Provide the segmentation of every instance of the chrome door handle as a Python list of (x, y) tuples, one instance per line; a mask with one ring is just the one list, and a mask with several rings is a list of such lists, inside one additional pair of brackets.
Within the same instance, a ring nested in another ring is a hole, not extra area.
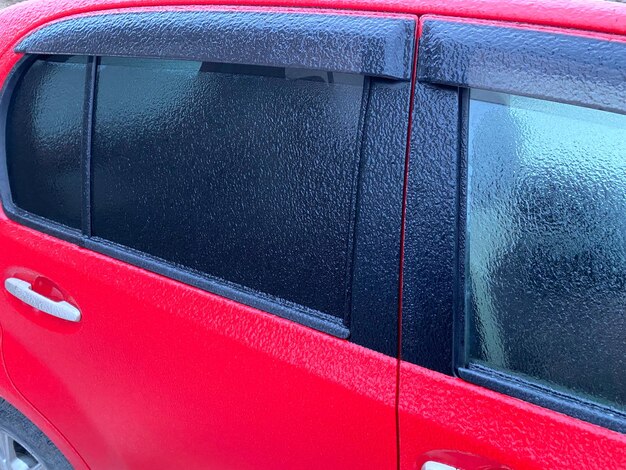
[(434, 461), (426, 461), (421, 468), (421, 470), (460, 470), (455, 467), (453, 467), (449, 465)]
[(52, 316), (72, 322), (78, 322), (81, 318), (81, 313), (77, 308), (65, 301), (61, 301), (57, 302), (42, 295), (34, 291), (30, 283), (16, 278), (7, 278), (4, 284), (7, 291), (12, 295), (26, 304)]

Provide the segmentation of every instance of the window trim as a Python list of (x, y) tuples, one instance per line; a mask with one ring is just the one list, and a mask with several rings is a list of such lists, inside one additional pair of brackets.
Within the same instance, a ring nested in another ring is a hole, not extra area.
[[(421, 32), (419, 47), (416, 92), (416, 101), (421, 89), (423, 101), (415, 102), (413, 109), (425, 108), (423, 116), (442, 110), (437, 100), (456, 95), (458, 107), (440, 119), (454, 138), (447, 136), (440, 148), (431, 148), (431, 155), (423, 154), (424, 131), (413, 130), (411, 146), (411, 161), (440, 160), (446, 164), (427, 163), (418, 169), (411, 166), (409, 180), (412, 185), (422, 185), (439, 175), (456, 167), (456, 179), (447, 179), (445, 214), (454, 206), (456, 211), (454, 227), (449, 226), (438, 236), (455, 240), (444, 245), (443, 253), (436, 253), (434, 263), (447, 268), (453, 275), (442, 280), (453, 295), (446, 306), (436, 305), (419, 282), (424, 276), (405, 276), (404, 296), (416, 292), (417, 301), (412, 306), (403, 301), (405, 308), (422, 307), (422, 312), (403, 311), (403, 356), (412, 362), (427, 366), (431, 358), (443, 356), (449, 360), (450, 370), (438, 369), (473, 383), (626, 434), (626, 412), (556, 390), (489, 367), (469, 364), (465, 341), (464, 280), (469, 88), (479, 88), (626, 114), (626, 86), (619, 71), (626, 69), (626, 43), (573, 35), (567, 32), (541, 31), (495, 23), (474, 23), (452, 19), (435, 19), (424, 17), (420, 20)], [(432, 331), (448, 331), (453, 339), (451, 353), (447, 344), (433, 344), (425, 351), (420, 351), (416, 345), (415, 324), (423, 325)], [(406, 241), (428, 246), (434, 243), (427, 235), (427, 227), (435, 231), (434, 221), (427, 221), (412, 234), (407, 226)], [(562, 78), (568, 73), (581, 83), (580, 87), (563, 86)], [(417, 191), (408, 186), (407, 217), (418, 215), (408, 212), (413, 199), (417, 199)], [(526, 75), (520, 78), (518, 64), (527, 64)], [(405, 259), (405, 267), (416, 262)], [(427, 207), (434, 204), (432, 200), (421, 205)], [(406, 245), (405, 250), (416, 249)]]
[[(88, 249), (184, 283), (302, 324), (343, 339), (350, 337), (350, 331), (344, 319), (338, 318), (283, 299), (279, 299), (243, 286), (186, 268), (177, 267), (174, 263), (104, 239), (92, 236), (91, 229), (91, 145), (96, 77), (95, 69), (100, 57), (89, 56), (86, 68), (85, 89), (81, 162), (82, 188), (82, 230), (73, 229), (59, 223), (31, 213), (15, 205), (12, 198), (6, 162), (6, 141), (5, 132), (0, 132), (0, 149), (2, 161), (0, 168), (0, 196), (3, 209), (9, 218), (28, 227)], [(40, 55), (26, 55), (17, 64), (7, 80), (0, 99), (0, 128), (5, 130), (11, 97), (20, 79)]]
[(407, 81), (411, 79), (416, 18), (410, 15), (387, 15), (306, 12), (294, 10), (287, 12), (210, 10), (118, 12), (77, 16), (57, 21), (36, 30), (21, 40), (15, 48), (15, 52), (35, 54), (53, 54), (181, 59), (208, 62), (314, 69), (358, 74)]
[[(367, 74), (369, 87), (364, 90), (367, 95), (362, 104), (364, 128), (358, 150), (361, 160), (357, 185), (361, 194), (356, 204), (356, 221), (346, 221), (354, 226), (353, 236), (359, 245), (354, 251), (349, 309), (347, 318), (340, 318), (187, 268), (180, 267), (171, 262), (95, 237), (91, 237), (91, 227), (83, 221), (81, 231), (70, 229), (57, 223), (29, 213), (15, 206), (11, 197), (6, 164), (6, 141), (4, 131), (0, 132), (0, 198), (5, 212), (10, 219), (34, 229), (80, 246), (201, 289), (355, 343), (393, 357), (397, 355), (400, 251), (404, 173), (409, 115), (411, 80), (382, 78)], [(91, 207), (91, 167), (89, 163), (91, 130), (87, 122), (93, 120), (94, 95), (98, 56), (93, 56), (86, 70), (85, 87), (82, 163), (83, 217), (89, 218)], [(56, 54), (26, 54), (16, 65), (5, 82), (0, 99), (0, 126), (5, 130), (10, 99), (19, 80), (35, 58), (44, 55), (77, 55), (59, 50)], [(408, 70), (412, 70), (415, 18), (410, 21), (404, 16), (402, 25), (412, 24), (408, 35), (411, 51)], [(391, 160), (395, 164), (384, 178), (373, 178), (372, 172), (382, 164), (388, 169)], [(371, 20), (388, 21), (385, 17), (372, 17)], [(73, 50), (70, 43), (64, 43), (69, 51)], [(353, 41), (359, 35), (347, 37)], [(373, 230), (382, 226), (386, 230)], [(381, 140), (380, 135), (388, 136)]]
[(465, 88), (475, 88), (506, 93), (626, 114), (626, 83), (622, 72), (626, 69), (626, 42), (617, 36), (614, 41), (574, 35), (565, 31), (553, 32), (494, 24), (479, 24), (449, 20), (434, 20), (426, 17), (420, 20), (422, 32), (420, 39), (417, 80), (421, 82)]

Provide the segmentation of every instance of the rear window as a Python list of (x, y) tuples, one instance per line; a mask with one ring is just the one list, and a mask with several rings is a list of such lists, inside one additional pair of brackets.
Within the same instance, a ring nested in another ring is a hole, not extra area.
[(352, 248), (352, 221), (355, 215), (355, 186), (358, 166), (360, 118), (366, 80), (364, 76), (296, 69), (163, 60), (111, 58), (104, 57), (98, 70), (92, 156), (93, 174), (93, 235), (218, 278), (338, 317), (346, 316)]
[(467, 329), (470, 363), (484, 365), (600, 403), (626, 409), (626, 360), (624, 353), (626, 324), (626, 116), (603, 111), (512, 95), (472, 90), (469, 107), (468, 171), (466, 253), (466, 313), (470, 321)]
[(6, 129), (7, 167), (13, 201), (18, 207), (31, 213), (76, 229), (81, 228), (81, 148), (83, 129), (83, 104), (85, 85), (86, 58), (76, 57), (57, 57), (35, 60), (20, 80), (9, 104), (9, 116)]

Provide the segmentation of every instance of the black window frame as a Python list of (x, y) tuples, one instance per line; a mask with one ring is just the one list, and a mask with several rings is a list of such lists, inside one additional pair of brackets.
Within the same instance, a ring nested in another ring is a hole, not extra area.
[[(394, 357), (397, 352), (400, 246), (405, 159), (408, 140), (409, 108), (417, 18), (409, 15), (384, 17), (363, 15), (305, 13), (209, 11), (160, 11), (106, 14), (72, 18), (45, 26), (28, 35), (16, 47), (14, 51), (25, 54), (13, 69), (4, 85), (0, 100), (0, 195), (5, 213), (11, 219), (29, 227), (91, 250), (333, 335)], [(101, 56), (156, 58), (313, 69), (362, 74), (368, 83), (364, 134), (360, 143), (360, 167), (369, 166), (367, 172), (359, 171), (358, 191), (362, 195), (357, 203), (358, 221), (345, 221), (354, 225), (354, 237), (359, 239), (353, 263), (360, 274), (353, 276), (350, 313), (342, 319), (187, 269), (154, 257), (91, 235), (91, 144), (98, 61)], [(6, 165), (6, 145), (4, 132), (12, 92), (35, 59), (50, 55), (76, 55), (89, 57), (85, 80), (82, 170), (82, 231), (75, 230), (27, 212), (14, 205), (11, 196)], [(185, 32), (192, 38), (211, 34), (219, 40), (186, 43)], [(377, 177), (375, 170), (393, 165), (386, 179)], [(310, 54), (298, 54), (303, 42), (311, 49)], [(250, 53), (250, 37), (257, 49)], [(387, 53), (390, 47), (397, 52), (394, 56)], [(345, 54), (346, 50), (359, 51), (354, 54)]]
[(588, 37), (566, 32), (544, 31), (495, 23), (485, 24), (421, 17), (420, 22), (421, 37), (419, 43), (407, 194), (402, 327), (402, 357), (406, 360), (589, 422), (626, 433), (626, 415), (623, 411), (543, 386), (517, 376), (470, 363), (465, 342), (465, 247), (469, 89), (479, 89), (507, 93), (626, 114), (626, 84), (623, 80), (623, 72), (626, 68), (626, 43)]

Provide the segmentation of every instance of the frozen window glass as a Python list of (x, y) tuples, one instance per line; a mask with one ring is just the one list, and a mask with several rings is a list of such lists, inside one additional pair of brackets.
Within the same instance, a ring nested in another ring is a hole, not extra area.
[(98, 72), (93, 143), (93, 234), (182, 266), (270, 296), (342, 318), (347, 314), (351, 277), (353, 221), (356, 216), (355, 198), (360, 140), (359, 128), (366, 82), (365, 76), (311, 70), (180, 61), (103, 57)]
[(7, 118), (6, 135), (7, 166), (13, 202), (21, 209), (76, 229), (81, 228), (81, 177), (80, 168), (83, 116), (83, 103), (85, 92), (86, 57), (51, 56), (39, 58), (33, 61), (29, 68), (20, 79), (12, 95)]
[(469, 110), (468, 174), (466, 261), (466, 306), (470, 362), (489, 366), (588, 399), (623, 409), (626, 402), (626, 116), (597, 110), (518, 96), (471, 90)]

